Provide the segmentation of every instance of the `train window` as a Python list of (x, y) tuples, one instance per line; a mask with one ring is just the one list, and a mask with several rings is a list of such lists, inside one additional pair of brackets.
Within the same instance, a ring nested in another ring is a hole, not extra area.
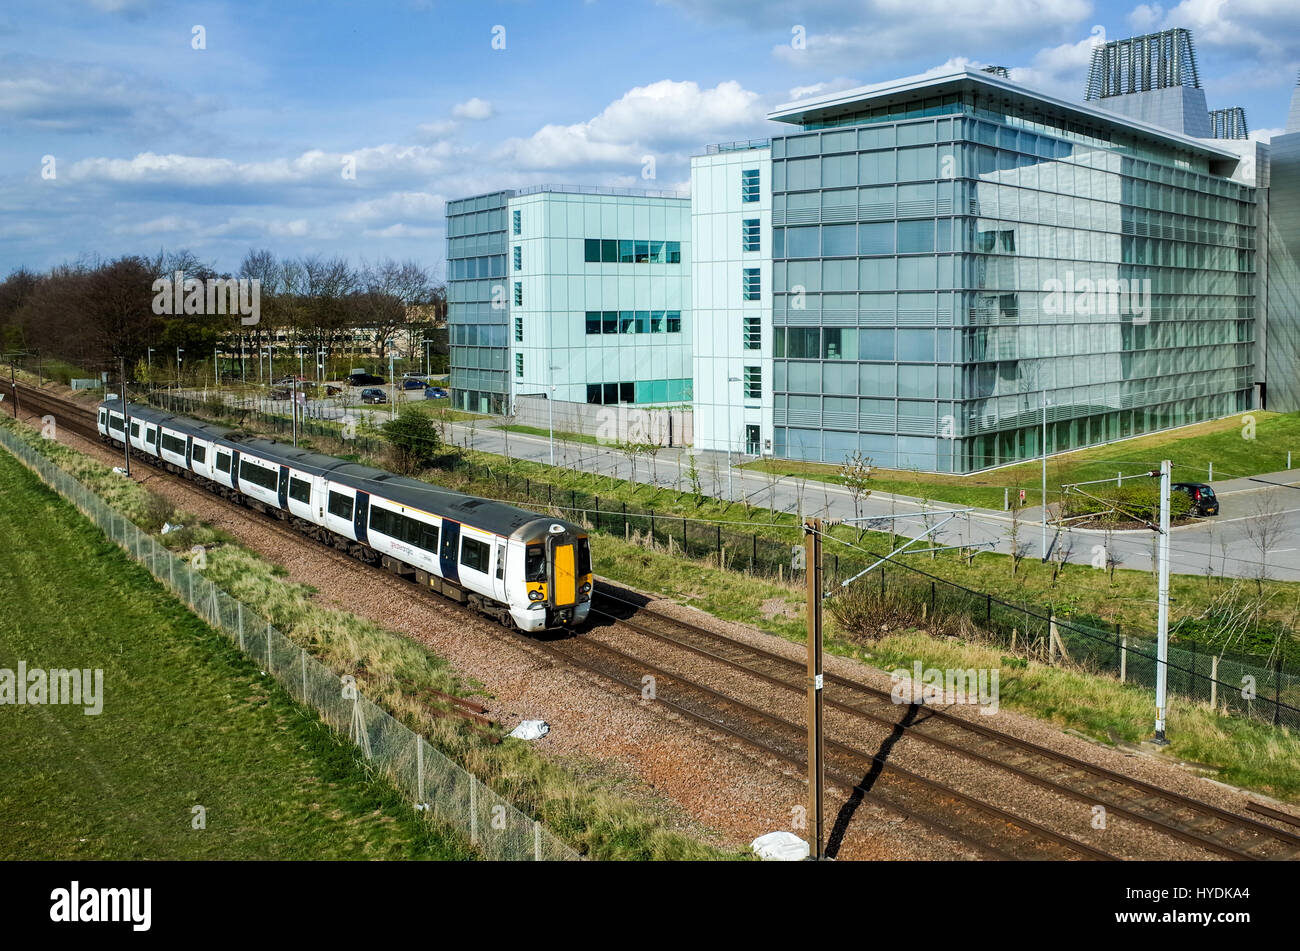
[(462, 536), (460, 565), (481, 572), (486, 573), (488, 569), (490, 549), (488, 545), (475, 539)]
[(525, 580), (529, 582), (546, 582), (546, 566), (543, 546), (539, 544), (531, 544), (526, 546), (525, 565)]
[(227, 473), (231, 472), (231, 454), (218, 452), (216, 458), (216, 467), (219, 471)]
[(266, 489), (274, 491), (278, 490), (278, 475), (276, 471), (253, 464), (246, 460), (241, 460), (240, 467), (240, 476), (241, 480), (249, 482)]
[(577, 576), (583, 576), (591, 573), (591, 562), (589, 542), (589, 538), (579, 538), (577, 546)]
[(289, 484), (289, 489), (288, 493), (291, 498), (304, 504), (310, 504), (311, 498), (311, 486), (310, 482), (291, 477)]
[(132, 421), (131, 428), (131, 438), (139, 438), (140, 434), (140, 427), (138, 423)]
[(206, 451), (205, 447), (195, 444), (192, 449), (192, 458), (193, 462), (201, 464), (205, 463), (206, 459)]
[(185, 440), (163, 432), (161, 439), (162, 447), (171, 452), (183, 456), (186, 450)]
[(122, 432), (124, 428), (124, 420), (120, 417), (116, 417), (109, 415), (108, 428), (113, 431)]
[(436, 552), (438, 547), (439, 528), (435, 526), (399, 513), (372, 506), (370, 510), (370, 528), (405, 543), (430, 552)]
[(423, 524), (420, 540), (417, 546), (430, 552), (436, 552), (438, 548), (439, 532), (438, 527), (431, 525)]
[(328, 510), (332, 515), (349, 521), (353, 519), (353, 498), (330, 490), (328, 498)]

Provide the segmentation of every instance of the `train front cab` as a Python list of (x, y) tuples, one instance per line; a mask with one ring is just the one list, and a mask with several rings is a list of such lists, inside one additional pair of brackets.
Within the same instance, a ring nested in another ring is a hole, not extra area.
[(591, 571), (589, 541), (586, 534), (581, 534), (566, 526), (557, 523), (550, 526), (545, 542), (547, 571), (546, 612), (547, 628), (571, 627), (585, 620), (589, 613), (593, 581)]

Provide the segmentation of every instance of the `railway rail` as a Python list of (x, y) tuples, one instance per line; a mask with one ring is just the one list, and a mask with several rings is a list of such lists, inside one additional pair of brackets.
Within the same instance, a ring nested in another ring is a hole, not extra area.
[[(1231, 859), (1280, 859), (1300, 857), (1300, 836), (1257, 819), (1239, 815), (1054, 751), (929, 706), (911, 710), (894, 704), (887, 691), (828, 673), (827, 706), (956, 755), (1010, 772), (1018, 779), (1064, 797), (1092, 805), (1210, 853)], [(851, 794), (919, 823), (981, 855), (1000, 859), (1052, 858), (1112, 859), (1116, 856), (888, 761), (888, 751), (875, 753), (828, 739), (827, 779)], [(643, 676), (655, 676), (657, 702), (687, 721), (794, 768), (806, 766), (803, 726), (593, 638), (538, 639), (499, 627), (501, 635), (564, 664), (577, 667), (641, 696)], [(669, 616), (618, 595), (602, 581), (592, 612), (656, 641), (781, 688), (803, 694), (805, 674), (801, 664), (783, 656)], [(23, 409), (51, 414), (74, 434), (99, 442), (92, 410), (21, 385), (18, 400)], [(467, 615), (478, 615), (376, 565), (367, 564), (318, 541), (314, 545), (329, 554)], [(269, 515), (258, 521), (295, 542), (313, 541)], [(1278, 822), (1293, 822), (1285, 813), (1255, 812)], [(151, 466), (151, 470), (183, 483), (188, 481)], [(8, 383), (0, 380), (0, 392), (13, 399)], [(221, 499), (242, 513), (253, 510)]]

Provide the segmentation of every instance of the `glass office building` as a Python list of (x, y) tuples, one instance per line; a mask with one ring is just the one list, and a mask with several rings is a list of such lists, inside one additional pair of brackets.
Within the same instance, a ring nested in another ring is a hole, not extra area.
[[(1050, 453), (1227, 415), (1251, 407), (1254, 376), (1256, 190), (1231, 178), (1239, 156), (1216, 145), (1090, 107), (1054, 99), (987, 73), (961, 69), (953, 74), (891, 83), (793, 104), (770, 115), (802, 131), (770, 140), (771, 351), (771, 441), (776, 456), (833, 463), (860, 449), (882, 467), (968, 472), (1031, 458), (1041, 452), (1044, 402)], [(731, 424), (696, 418), (697, 436)], [(744, 443), (751, 430), (726, 434), (726, 443)]]
[(509, 315), (505, 289), (508, 246), (507, 203), (513, 192), (502, 191), (446, 203), (447, 247), (447, 283), (451, 400), (455, 408), (480, 413), (503, 413), (508, 403)]

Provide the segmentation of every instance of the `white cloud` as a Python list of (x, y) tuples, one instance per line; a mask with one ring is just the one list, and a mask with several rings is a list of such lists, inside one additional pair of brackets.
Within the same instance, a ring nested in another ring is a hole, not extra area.
[(530, 170), (586, 165), (641, 164), (644, 155), (659, 155), (685, 146), (698, 147), (708, 139), (734, 130), (754, 126), (762, 121), (763, 111), (758, 94), (743, 88), (737, 81), (725, 81), (710, 89), (701, 89), (696, 82), (665, 80), (634, 88), (590, 120), (565, 126), (548, 124), (527, 138), (508, 140), (500, 156)]
[(411, 226), (403, 223), (397, 223), (381, 229), (367, 229), (362, 232), (362, 237), (373, 239), (429, 239), (441, 234), (440, 230), (432, 227)]
[(404, 220), (441, 220), (445, 210), (445, 200), (444, 196), (423, 192), (404, 192), (395, 192), (380, 198), (355, 203), (344, 209), (340, 216), (344, 220), (364, 222)]
[(1130, 16), (1130, 23), (1140, 22), (1147, 31), (1183, 27), (1191, 29), (1198, 47), (1221, 47), (1242, 53), (1249, 53), (1280, 66), (1292, 63), (1300, 54), (1300, 17), (1295, 0), (1184, 0), (1167, 10), (1159, 5), (1139, 5)]
[(492, 104), (488, 101), (475, 97), (456, 105), (452, 108), (452, 115), (457, 118), (472, 120), (483, 120), (491, 117), (495, 113)]
[(167, 215), (144, 221), (120, 225), (114, 229), (116, 233), (132, 235), (147, 235), (178, 232), (192, 228), (195, 223), (178, 215)]
[(1284, 127), (1273, 128), (1255, 129), (1250, 132), (1248, 138), (1253, 141), (1268, 143), (1272, 137), (1287, 134)]

